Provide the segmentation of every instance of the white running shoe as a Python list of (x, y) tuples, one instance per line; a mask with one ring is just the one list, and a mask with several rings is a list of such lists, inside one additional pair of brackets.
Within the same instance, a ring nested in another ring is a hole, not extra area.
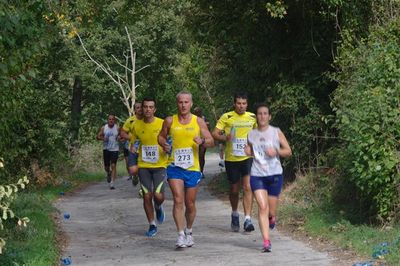
[(181, 233), (178, 237), (176, 244), (177, 249), (178, 248), (182, 248), (187, 247), (186, 235), (185, 237), (185, 235), (181, 235)]
[(193, 238), (192, 233), (188, 233), (186, 236), (186, 246), (188, 247), (192, 247), (194, 245), (194, 241)]

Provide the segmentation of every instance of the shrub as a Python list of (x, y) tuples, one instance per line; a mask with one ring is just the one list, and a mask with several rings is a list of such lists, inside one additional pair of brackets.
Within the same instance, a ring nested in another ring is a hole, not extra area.
[(358, 47), (354, 48), (345, 41), (340, 52), (337, 62), (341, 69), (336, 76), (339, 85), (334, 94), (334, 107), (337, 117), (336, 123), (341, 141), (342, 152), (349, 161), (339, 166), (345, 173), (344, 178), (348, 178), (355, 184), (361, 195), (361, 199), (370, 203), (370, 212), (380, 221), (390, 221), (400, 209), (400, 200), (399, 196), (400, 188), (400, 90), (400, 18), (385, 25), (371, 28), (370, 35), (366, 40), (360, 42)]

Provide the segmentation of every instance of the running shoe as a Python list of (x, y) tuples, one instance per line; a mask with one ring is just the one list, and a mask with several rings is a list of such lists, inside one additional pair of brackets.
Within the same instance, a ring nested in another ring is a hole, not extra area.
[(182, 248), (187, 247), (186, 235), (185, 237), (185, 235), (181, 235), (181, 233), (178, 237), (176, 244), (177, 249), (178, 248)]
[(231, 215), (231, 228), (233, 232), (239, 232), (240, 229), (239, 216)]
[(270, 240), (266, 240), (265, 242), (264, 240), (263, 248), (263, 252), (271, 252), (272, 250), (271, 242)]
[(106, 179), (109, 184), (111, 181), (111, 173), (109, 170), (107, 173)]
[(146, 236), (151, 237), (155, 236), (157, 233), (157, 227), (155, 225), (151, 224), (149, 227), (148, 231), (145, 234)]
[(223, 160), (222, 159), (219, 163), (219, 166), (223, 168), (224, 166), (225, 168), (225, 164)]
[(127, 181), (132, 180), (132, 175), (129, 175), (127, 179)]
[(139, 180), (138, 181), (138, 177), (139, 176), (135, 175), (133, 176), (132, 177), (132, 185), (135, 186), (138, 184)]
[(275, 228), (276, 222), (276, 217), (274, 216), (270, 216), (269, 219), (269, 227), (271, 230)]
[(246, 219), (244, 223), (244, 229), (247, 233), (248, 232), (254, 231), (254, 225), (253, 225), (251, 220), (250, 219)]
[(161, 204), (160, 206), (156, 207), (158, 206), (155, 207), (156, 217), (157, 220), (159, 224), (162, 224), (165, 220), (165, 213), (163, 209), (163, 207)]
[(186, 246), (188, 247), (192, 247), (194, 245), (194, 241), (193, 238), (192, 233), (187, 233), (186, 236)]

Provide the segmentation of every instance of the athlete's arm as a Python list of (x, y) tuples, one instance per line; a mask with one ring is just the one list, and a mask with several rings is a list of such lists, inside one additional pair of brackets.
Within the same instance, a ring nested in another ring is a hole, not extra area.
[(222, 142), (226, 142), (227, 140), (227, 136), (224, 134), (223, 133), (221, 129), (215, 128), (214, 129), (212, 132), (212, 137), (216, 140)]
[(279, 128), (278, 134), (280, 145), (280, 149), (276, 151), (280, 157), (289, 157), (292, 155), (292, 151), (286, 138), (282, 131)]
[(247, 144), (244, 149), (245, 154), (248, 156), (253, 156), (253, 151), (252, 146), (248, 139), (247, 140)]
[(172, 118), (173, 117), (169, 116), (164, 121), (160, 132), (158, 136), (158, 144), (163, 148), (164, 152), (169, 152), (171, 147), (170, 146), (167, 142), (167, 137), (169, 133), (172, 123)]
[(126, 139), (124, 140), (129, 140), (129, 142), (131, 138), (129, 134), (132, 124), (132, 120), (131, 118), (133, 117), (131, 117), (126, 120), (121, 128), (120, 134), (121, 138)]
[(133, 127), (131, 133), (130, 138), (131, 136), (131, 140), (130, 144), (131, 142), (130, 151), (132, 153), (137, 153), (137, 151), (135, 147), (135, 145), (133, 145), (133, 141), (137, 139), (136, 130), (135, 132), (135, 127)]
[(99, 140), (104, 140), (104, 126), (102, 126), (99, 131), (97, 135), (96, 134), (96, 139)]
[(207, 125), (203, 119), (199, 117), (197, 118), (197, 122), (200, 128), (200, 131), (202, 138), (196, 136), (194, 140), (197, 144), (202, 145), (207, 148), (215, 146), (214, 145), (214, 140), (211, 134), (208, 129)]

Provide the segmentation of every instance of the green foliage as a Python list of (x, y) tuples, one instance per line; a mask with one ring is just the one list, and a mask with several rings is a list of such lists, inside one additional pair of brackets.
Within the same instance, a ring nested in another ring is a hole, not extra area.
[[(0, 185), (0, 209), (1, 213), (0, 220), (0, 232), (2, 233), (0, 236), (0, 254), (3, 254), (3, 249), (6, 245), (6, 241), (4, 238), (4, 232), (5, 226), (12, 224), (10, 223), (5, 223), (8, 221), (16, 221), (16, 225), (26, 227), (27, 223), (29, 222), (29, 218), (27, 217), (20, 218), (15, 214), (13, 208), (9, 207), (15, 199), (17, 194), (21, 189), (25, 189), (25, 186), (30, 182), (25, 175), (24, 177), (19, 179), (15, 184)], [(4, 159), (0, 158), (0, 171), (4, 167), (3, 160)]]
[[(319, 157), (324, 152), (329, 142), (323, 137), (330, 134), (329, 129), (323, 121), (323, 117), (321, 112), (321, 108), (317, 105), (317, 101), (310, 93), (305, 85), (299, 84), (291, 84), (288, 82), (281, 82), (269, 89), (274, 93), (269, 97), (270, 107), (272, 114), (272, 119), (271, 123), (280, 127), (290, 142), (291, 147), (294, 152), (294, 156), (288, 162), (287, 170), (289, 173), (294, 166), (297, 171), (308, 171), (307, 168), (313, 168), (318, 166)], [(289, 176), (295, 176), (291, 172)]]
[[(34, 158), (39, 159), (41, 164), (49, 163), (49, 159), (56, 158), (55, 154), (64, 146), (59, 144), (61, 134), (56, 129), (59, 122), (59, 117), (57, 112), (58, 106), (53, 97), (58, 95), (44, 85), (49, 76), (49, 66), (40, 65), (48, 55), (48, 50), (57, 36), (58, 29), (47, 22), (44, 17), (49, 11), (48, 6), (41, 1), (30, 0), (28, 1), (2, 1), (0, 8), (0, 23), (3, 25), (0, 30), (0, 54), (2, 55), (0, 65), (0, 114), (2, 121), (0, 128), (0, 154), (7, 154), (6, 163), (14, 166), (1, 173), (2, 181), (16, 181), (14, 177), (19, 175), (19, 171), (24, 171), (29, 168), (29, 159)], [(46, 145), (52, 145), (52, 149), (47, 149)]]
[[(284, 199), (280, 205), (279, 210), (280, 224), (285, 227), (289, 226), (291, 231), (295, 230), (305, 234), (314, 240), (328, 242), (332, 245), (348, 250), (355, 251), (358, 256), (371, 259), (377, 248), (383, 243), (387, 243), (387, 250), (390, 252), (382, 255), (379, 261), (388, 265), (396, 265), (400, 256), (399, 248), (400, 240), (400, 230), (399, 226), (389, 227), (384, 228), (371, 226), (368, 219), (364, 217), (356, 210), (350, 206), (355, 200), (352, 194), (344, 195), (347, 191), (340, 188), (337, 183), (342, 181), (338, 175), (329, 174), (323, 174), (316, 172), (311, 172), (306, 175), (299, 177), (283, 191)], [(333, 204), (334, 200), (335, 194), (339, 194), (347, 199), (340, 204)]]
[(389, 221), (393, 218), (399, 219), (397, 214), (400, 208), (399, 193), (400, 174), (399, 170), (400, 160), (400, 129), (399, 125), (400, 117), (400, 87), (398, 81), (400, 77), (400, 63), (398, 59), (400, 54), (400, 20), (396, 19), (382, 26), (371, 27), (369, 37), (354, 48), (346, 42), (344, 43), (337, 61), (341, 71), (336, 76), (339, 86), (334, 95), (334, 107), (337, 117), (337, 126), (344, 149), (340, 150), (348, 160), (348, 164), (339, 166), (343, 171), (356, 185), (363, 199), (368, 201), (371, 205), (370, 211), (379, 219)]
[(271, 2), (266, 3), (266, 8), (271, 17), (276, 18), (283, 18), (287, 13), (287, 8), (282, 1), (277, 0), (274, 4), (270, 3)]

